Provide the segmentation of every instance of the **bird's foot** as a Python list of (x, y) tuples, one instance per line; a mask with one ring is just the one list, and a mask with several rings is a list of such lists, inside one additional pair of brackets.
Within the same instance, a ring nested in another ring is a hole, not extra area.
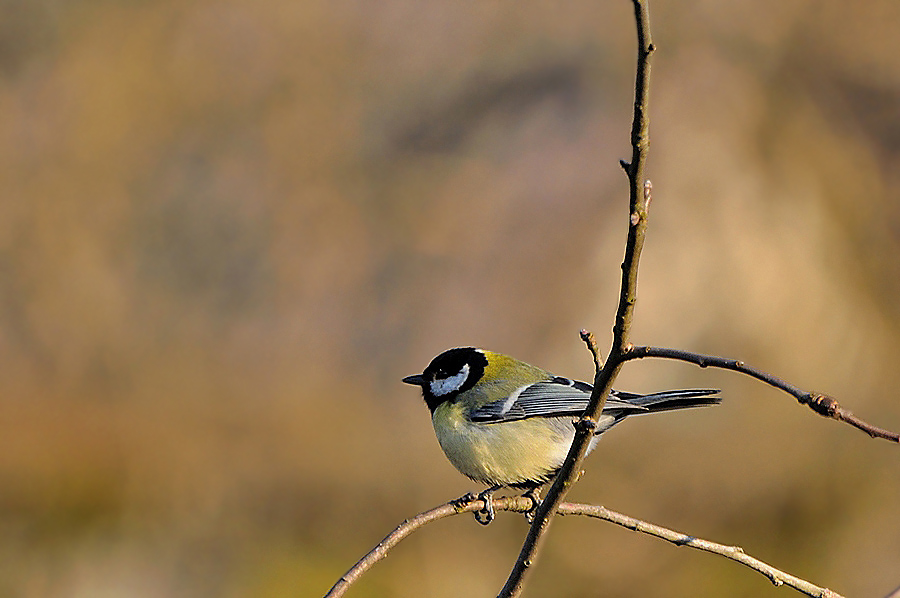
[(456, 499), (451, 500), (450, 502), (455, 508), (459, 509), (463, 509), (470, 504), (479, 498), (472, 492), (467, 492), (466, 494)]
[(477, 522), (482, 525), (488, 525), (494, 520), (495, 516), (493, 505), (493, 493), (502, 486), (493, 486), (478, 494), (477, 499), (484, 501), (485, 506), (480, 510), (474, 512), (474, 517)]
[(533, 522), (535, 513), (542, 503), (542, 501), (539, 495), (538, 488), (529, 488), (522, 496), (529, 499), (533, 505), (524, 513), (526, 519), (529, 523)]

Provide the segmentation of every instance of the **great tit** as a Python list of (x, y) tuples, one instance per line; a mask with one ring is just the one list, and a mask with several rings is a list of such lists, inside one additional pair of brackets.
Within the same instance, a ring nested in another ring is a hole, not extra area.
[[(403, 382), (421, 387), (424, 400), (431, 412), (433, 426), (440, 445), (449, 460), (463, 475), (490, 487), (478, 496), (485, 501), (486, 508), (475, 518), (486, 525), (493, 518), (490, 494), (501, 487), (523, 488), (537, 505), (535, 491), (554, 477), (565, 460), (575, 434), (574, 424), (587, 407), (592, 389), (590, 384), (558, 376), (508, 356), (474, 347), (452, 348), (435, 357), (422, 373), (403, 378)], [(719, 404), (721, 399), (714, 388), (665, 391), (644, 395), (613, 390), (604, 407), (588, 451), (593, 450), (601, 434), (628, 416)]]

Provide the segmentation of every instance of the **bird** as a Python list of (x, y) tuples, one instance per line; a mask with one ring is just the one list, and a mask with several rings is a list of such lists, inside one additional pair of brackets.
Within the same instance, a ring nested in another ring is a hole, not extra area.
[[(539, 502), (535, 492), (555, 477), (565, 460), (575, 435), (575, 423), (582, 415), (588, 405), (593, 387), (587, 383), (555, 375), (545, 370), (506, 355), (474, 347), (458, 347), (446, 350), (434, 358), (422, 373), (405, 377), (402, 382), (421, 387), (424, 401), (429, 409), (437, 439), (446, 456), (459, 472), (474, 481), (489, 486), (477, 498), (484, 501), (484, 508), (474, 514), (477, 522), (488, 525), (494, 517), (492, 498), (494, 492), (505, 487), (524, 490), (536, 509)], [(592, 451), (603, 433), (629, 416), (720, 404), (721, 400), (718, 389), (684, 389), (642, 394), (612, 390), (604, 406), (588, 449)], [(474, 499), (470, 494), (458, 500)]]

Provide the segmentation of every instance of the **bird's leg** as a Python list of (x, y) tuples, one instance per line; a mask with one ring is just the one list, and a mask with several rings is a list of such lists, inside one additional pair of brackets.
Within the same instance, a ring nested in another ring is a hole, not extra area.
[(529, 499), (532, 502), (532, 506), (524, 513), (526, 520), (530, 523), (533, 521), (535, 512), (542, 503), (537, 486), (529, 488), (522, 496)]
[(479, 493), (477, 498), (484, 501), (485, 505), (483, 509), (474, 512), (475, 521), (483, 525), (487, 525), (491, 523), (495, 516), (493, 505), (493, 493), (502, 487), (502, 485), (494, 485), (480, 493)]

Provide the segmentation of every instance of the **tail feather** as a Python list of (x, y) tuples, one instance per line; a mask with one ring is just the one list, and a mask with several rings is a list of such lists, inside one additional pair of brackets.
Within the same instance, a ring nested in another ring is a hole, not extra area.
[(719, 389), (685, 389), (665, 391), (644, 395), (637, 395), (619, 396), (628, 402), (645, 408), (650, 412), (659, 412), (687, 408), (716, 405), (722, 402)]

